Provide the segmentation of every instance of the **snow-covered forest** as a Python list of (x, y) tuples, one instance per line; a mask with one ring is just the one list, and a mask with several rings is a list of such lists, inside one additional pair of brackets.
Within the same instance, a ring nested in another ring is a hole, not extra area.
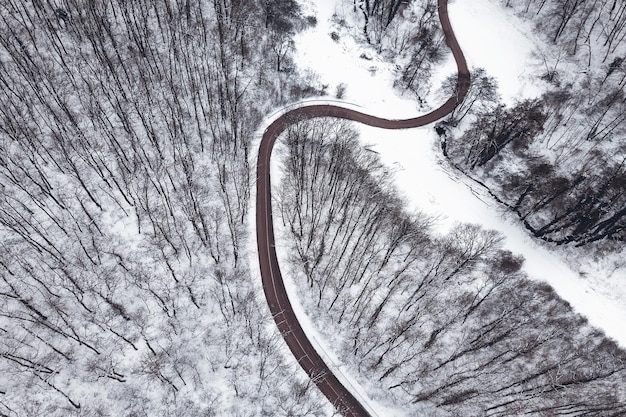
[(503, 416), (523, 414), (552, 415), (617, 415), (626, 412), (626, 353), (578, 315), (547, 285), (529, 280), (520, 270), (524, 259), (500, 248), (502, 236), (473, 224), (459, 224), (449, 233), (440, 237), (429, 230), (431, 219), (421, 213), (407, 213), (392, 184), (391, 176), (373, 153), (361, 147), (355, 131), (346, 123), (326, 119), (298, 124), (286, 131), (281, 159), (286, 172), (280, 186), (282, 227), (285, 241), (290, 241), (290, 272), (297, 279), (298, 297), (324, 337), (331, 341), (336, 354), (369, 390), (368, 395), (388, 406), (397, 406), (408, 415), (480, 415)]
[[(393, 175), (358, 138), (350, 125), (328, 121), (295, 126), (286, 134), (281, 165), (288, 175), (275, 193), (281, 196), (282, 233), (291, 246), (287, 249), (299, 299), (325, 339), (375, 401), (410, 415), (562, 415), (620, 415), (626, 411), (624, 352), (600, 330), (593, 328), (546, 284), (528, 279), (520, 269), (524, 259), (500, 248), (501, 236), (474, 225), (459, 224), (444, 237), (429, 231), (428, 225), (437, 221), (420, 214), (406, 214), (405, 203), (392, 188)], [(517, 213), (532, 234), (550, 243), (579, 245), (597, 254), (623, 251), (623, 143), (619, 91), (624, 87), (601, 79), (617, 76), (622, 64), (609, 55), (604, 66), (595, 58), (601, 53), (593, 50), (594, 73), (580, 70), (579, 56), (556, 41), (545, 38), (546, 49), (537, 52), (532, 69), (546, 93), (542, 98), (521, 100), (509, 108), (500, 102), (497, 81), (482, 68), (473, 68), (471, 91), (463, 104), (437, 130), (443, 137), (442, 152), (464, 172), (492, 187), (509, 173), (543, 194), (519, 199), (533, 215)], [(337, 33), (345, 37), (354, 21), (362, 32), (353, 36), (372, 46), (383, 59), (396, 64), (396, 89), (427, 109), (434, 105), (426, 99), (434, 86), (429, 83), (434, 67), (445, 59), (443, 36), (436, 21), (436, 2), (419, 1), (405, 9), (390, 2), (359, 3), (348, 23), (335, 14)], [(567, 118), (553, 119), (551, 149), (522, 153), (531, 141), (544, 141), (546, 119), (568, 110)], [(586, 145), (573, 135), (599, 120), (608, 136), (601, 141)], [(503, 159), (498, 166), (468, 168), (454, 158), (472, 152), (489, 160)], [(583, 175), (587, 184), (577, 189), (556, 187), (564, 179), (551, 177), (557, 166), (562, 173)], [(572, 90), (575, 78), (583, 76), (602, 81), (596, 89), (579, 94)], [(508, 210), (515, 207), (501, 196), (514, 190), (506, 183), (490, 190)], [(443, 98), (456, 93), (454, 74), (440, 88)], [(494, 137), (478, 140), (496, 130), (507, 133), (508, 141), (499, 147)], [(552, 170), (529, 174), (520, 167), (536, 164)], [(600, 199), (602, 208), (594, 218), (589, 210)], [(619, 12), (603, 5), (596, 16)], [(571, 101), (559, 102), (556, 87)], [(518, 160), (504, 159), (506, 151), (518, 156)], [(592, 38), (600, 51), (605, 39)], [(601, 33), (606, 33), (610, 19), (605, 19)], [(552, 16), (564, 5), (554, 3)], [(537, 34), (546, 30), (534, 23)], [(538, 10), (523, 17), (532, 20)], [(607, 362), (611, 371), (600, 371)], [(545, 114), (548, 103), (553, 113)], [(372, 59), (366, 52), (361, 58)]]
[(294, 361), (285, 359), (280, 335), (270, 324), (271, 318), (250, 272), (246, 246), (250, 188), (249, 156), (252, 136), (265, 112), (285, 101), (301, 98), (303, 88), (288, 73), (291, 34), (311, 23), (301, 16), (293, 1), (197, 2), (186, 0), (89, 1), (69, 0), (2, 0), (0, 10), (0, 416), (190, 416), (327, 415), (328, 407)]
[(570, 244), (599, 252), (622, 250), (626, 236), (626, 107), (624, 96), (626, 81), (626, 67), (624, 63), (626, 28), (626, 1), (533, 1), (520, 2), (502, 1), (505, 7), (511, 7), (523, 18), (532, 21), (534, 29), (545, 41), (545, 48), (536, 54), (538, 77), (543, 80), (546, 92), (540, 97), (521, 101), (509, 107), (499, 102), (496, 81), (484, 72), (476, 71), (469, 100), (448, 121), (448, 125), (461, 127), (453, 130), (445, 141), (445, 153), (458, 167), (486, 185), (503, 204), (517, 214), (528, 230), (536, 237), (559, 244)]
[[(533, 30), (544, 41), (541, 50), (536, 51), (535, 64), (532, 69), (546, 93), (535, 99), (521, 100), (508, 107), (499, 100), (497, 81), (481, 68), (474, 68), (472, 91), (461, 107), (447, 119), (444, 152), (457, 167), (487, 186), (506, 207), (517, 214), (527, 229), (535, 236), (550, 242), (582, 246), (599, 251), (621, 251), (625, 237), (626, 223), (626, 181), (625, 160), (626, 109), (625, 104), (626, 66), (624, 62), (626, 30), (626, 1), (601, 2), (593, 0), (494, 1), (532, 23)], [(443, 36), (436, 17), (436, 0), (413, 1), (409, 8), (397, 1), (360, 3), (357, 13), (366, 41), (374, 45), (384, 58), (398, 65), (396, 87), (404, 93), (411, 92), (418, 103), (428, 105), (425, 100), (432, 87), (429, 78), (446, 53)], [(444, 96), (454, 93), (456, 79), (454, 75), (440, 88)]]
[[(287, 103), (329, 92), (312, 73), (297, 72), (294, 37), (319, 23), (309, 0), (1, 0), (0, 5), (0, 416), (332, 416), (336, 412), (289, 354), (262, 297), (250, 235), (253, 142), (265, 117)], [(408, 210), (392, 184), (392, 175), (372, 151), (363, 148), (351, 124), (326, 119), (296, 124), (283, 135), (277, 157), (283, 170), (276, 188), (274, 215), (289, 262), (284, 268), (295, 280), (304, 308), (348, 370), (377, 402), (412, 415), (618, 415), (626, 413), (626, 353), (580, 316), (546, 284), (526, 279), (522, 257), (502, 248), (502, 235), (473, 224), (458, 224), (445, 236), (431, 231), (432, 217)], [(499, 101), (497, 82), (486, 71), (475, 67), (469, 98), (440, 126), (444, 153), (456, 167), (489, 187), (494, 196), (517, 215), (532, 234), (547, 241), (615, 252), (623, 246), (626, 215), (624, 121), (626, 2), (586, 0), (494, 1), (532, 22), (547, 47), (535, 56), (546, 94), (508, 107)], [(395, 65), (395, 86), (424, 111), (432, 107), (432, 74), (448, 53), (434, 0), (336, 1), (335, 32), (324, 34), (335, 42), (348, 35), (372, 47), (360, 60), (382, 59)], [(452, 77), (442, 87), (443, 96), (456, 92)], [(341, 100), (346, 86), (331, 92)]]

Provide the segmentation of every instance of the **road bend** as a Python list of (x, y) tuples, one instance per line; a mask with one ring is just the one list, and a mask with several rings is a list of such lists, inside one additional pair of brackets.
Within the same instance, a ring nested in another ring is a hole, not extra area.
[(300, 107), (283, 114), (271, 123), (264, 133), (259, 148), (257, 166), (256, 199), (256, 225), (258, 253), (262, 283), (268, 304), (277, 326), (294, 357), (320, 390), (334, 406), (339, 413), (346, 417), (370, 417), (371, 415), (349, 390), (336, 377), (315, 349), (299, 323), (289, 300), (281, 274), (275, 250), (275, 240), (272, 214), (270, 172), (270, 160), (275, 141), (281, 133), (291, 125), (306, 120), (322, 117), (331, 117), (359, 122), (370, 126), (388, 129), (405, 129), (418, 127), (433, 123), (449, 114), (463, 101), (469, 88), (470, 76), (466, 61), (452, 29), (448, 16), (447, 0), (438, 0), (438, 14), (444, 32), (446, 43), (451, 50), (456, 61), (458, 82), (456, 92), (441, 106), (430, 113), (409, 119), (395, 120), (382, 118), (334, 105), (321, 104)]

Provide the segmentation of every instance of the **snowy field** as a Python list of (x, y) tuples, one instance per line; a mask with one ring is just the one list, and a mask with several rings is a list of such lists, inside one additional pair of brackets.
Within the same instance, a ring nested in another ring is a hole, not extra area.
[[(615, 264), (614, 260), (587, 260), (576, 266), (562, 255), (531, 239), (513, 215), (506, 215), (490, 197), (476, 186), (448, 169), (442, 159), (432, 127), (393, 132), (359, 125), (364, 145), (369, 145), (395, 173), (397, 186), (407, 200), (411, 209), (418, 209), (438, 217), (438, 226), (444, 231), (456, 221), (478, 223), (501, 232), (506, 236), (505, 248), (526, 257), (525, 270), (531, 278), (546, 281), (579, 312), (622, 346), (626, 346), (626, 268)], [(346, 85), (344, 100), (366, 112), (395, 119), (410, 117), (423, 113), (416, 103), (392, 88), (394, 65), (382, 61), (368, 45), (358, 43), (359, 29), (355, 27), (338, 28), (333, 22), (333, 14), (340, 18), (349, 12), (350, 4), (336, 4), (331, 0), (316, 0), (306, 14), (317, 14), (318, 25), (297, 36), (295, 60), (301, 72), (317, 75), (319, 83), (327, 86), (328, 94), (334, 94), (340, 84)], [(457, 0), (449, 5), (450, 19), (470, 67), (482, 67), (498, 80), (501, 95), (505, 103), (511, 103), (517, 98), (539, 96), (542, 85), (532, 83), (533, 66), (532, 51), (537, 49), (540, 42), (531, 35), (529, 25), (518, 19), (493, 0)], [(437, 94), (438, 83), (456, 70), (451, 54), (434, 76), (430, 105), (435, 107), (443, 101)], [(331, 32), (339, 33), (339, 42), (331, 40)], [(373, 59), (369, 60), (361, 58), (364, 53)]]

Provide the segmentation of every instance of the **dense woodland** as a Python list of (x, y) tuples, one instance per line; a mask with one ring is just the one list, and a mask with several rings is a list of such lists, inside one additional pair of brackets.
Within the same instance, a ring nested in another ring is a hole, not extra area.
[[(311, 416), (332, 414), (332, 410), (284, 349), (249, 266), (247, 215), (250, 203), (252, 138), (263, 115), (276, 106), (318, 91), (297, 79), (291, 57), (293, 34), (316, 21), (302, 16), (292, 0), (201, 1), (179, 0), (2, 0), (0, 8), (0, 416)], [(626, 414), (625, 353), (578, 317), (547, 286), (526, 280), (520, 270), (522, 259), (499, 248), (500, 236), (473, 225), (458, 225), (449, 235), (437, 237), (428, 232), (430, 220), (420, 214), (408, 215), (390, 185), (392, 181), (373, 154), (360, 150), (354, 132), (344, 123), (321, 121), (298, 124), (286, 134), (283, 160), (286, 170), (278, 206), (292, 253), (293, 266), (311, 315), (343, 337), (336, 349), (359, 375), (374, 375), (380, 393), (400, 407), (437, 415), (509, 415), (531, 410), (539, 415)], [(446, 140), (446, 152), (459, 167), (484, 180), (541, 238), (583, 244), (595, 240), (623, 240), (624, 210), (623, 87), (626, 71), (620, 58), (625, 10), (619, 2), (534, 2), (507, 3), (536, 24), (567, 56), (545, 60), (545, 81), (553, 86), (545, 96), (510, 109), (498, 104), (495, 82), (477, 69), (470, 97), (447, 124), (465, 127), (469, 150), (453, 135)], [(398, 85), (422, 100), (429, 91), (428, 76), (446, 52), (434, 0), (417, 0), (409, 4), (393, 0), (353, 3), (366, 40), (400, 65)], [(563, 60), (591, 61), (586, 74), (570, 79)]]
[[(501, 1), (505, 6), (513, 8), (522, 18), (530, 20), (536, 31), (545, 38), (546, 48), (537, 52), (535, 73), (544, 83), (547, 92), (537, 99), (522, 101), (508, 108), (499, 102), (496, 82), (480, 69), (475, 70), (469, 99), (448, 121), (448, 126), (454, 126), (444, 144), (444, 152), (456, 166), (486, 185), (495, 197), (515, 213), (534, 236), (550, 242), (615, 251), (622, 250), (626, 237), (626, 100), (624, 93), (626, 82), (626, 41), (626, 1), (567, 0), (529, 1)], [(455, 90), (454, 81), (444, 87), (446, 94)]]
[(328, 415), (328, 405), (294, 362), (281, 352), (282, 344), (248, 264), (246, 215), (249, 209), (251, 139), (264, 112), (286, 100), (299, 99), (302, 89), (288, 72), (291, 35), (307, 24), (292, 1), (247, 2), (170, 0), (96, 1), (64, 0), (2, 0), (0, 12), (0, 416), (282, 416)]
[(379, 388), (369, 393), (375, 399), (399, 408), (409, 415), (449, 416), (584, 415), (616, 416), (626, 414), (626, 353), (597, 330), (592, 328), (545, 284), (531, 281), (520, 271), (524, 259), (501, 248), (501, 235), (472, 224), (459, 224), (443, 237), (429, 232), (430, 219), (421, 213), (407, 214), (393, 187), (392, 179), (375, 154), (362, 148), (356, 132), (345, 122), (327, 119), (296, 124), (284, 134), (281, 158), (286, 173), (277, 191), (284, 241), (290, 242), (290, 271), (297, 280), (300, 297), (318, 327), (333, 344), (334, 351), (357, 378)]

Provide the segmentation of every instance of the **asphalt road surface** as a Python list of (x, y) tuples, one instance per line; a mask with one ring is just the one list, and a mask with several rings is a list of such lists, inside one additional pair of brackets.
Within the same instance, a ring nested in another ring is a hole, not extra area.
[(422, 126), (432, 123), (448, 115), (465, 97), (469, 88), (470, 76), (466, 61), (455, 37), (448, 17), (447, 0), (438, 0), (439, 18), (444, 31), (446, 42), (456, 60), (458, 75), (458, 86), (456, 94), (448, 99), (442, 106), (427, 114), (414, 118), (402, 120), (384, 119), (334, 105), (316, 105), (301, 107), (290, 111), (277, 118), (264, 132), (259, 148), (257, 164), (256, 203), (256, 221), (258, 253), (263, 287), (269, 307), (280, 332), (297, 361), (320, 390), (344, 417), (369, 417), (370, 413), (337, 378), (316, 351), (300, 325), (294, 313), (283, 282), (274, 246), (274, 232), (272, 216), (270, 176), (270, 160), (273, 147), (278, 135), (292, 124), (305, 120), (321, 117), (332, 117), (359, 122), (371, 126), (389, 129), (404, 129)]

